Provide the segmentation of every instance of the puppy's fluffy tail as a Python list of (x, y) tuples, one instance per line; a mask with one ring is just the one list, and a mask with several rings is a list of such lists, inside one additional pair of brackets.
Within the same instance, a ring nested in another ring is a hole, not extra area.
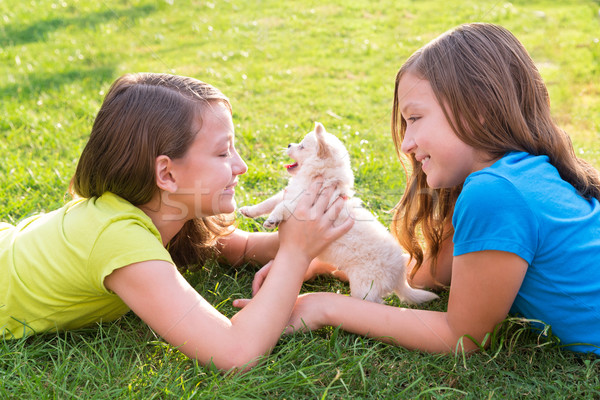
[(407, 280), (402, 280), (395, 291), (399, 298), (405, 302), (409, 304), (419, 304), (431, 301), (440, 298), (435, 294), (425, 290), (412, 288), (406, 281)]

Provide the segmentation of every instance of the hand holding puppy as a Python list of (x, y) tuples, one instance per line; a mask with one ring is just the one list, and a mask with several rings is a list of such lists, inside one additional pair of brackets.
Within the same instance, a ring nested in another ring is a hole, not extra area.
[[(307, 259), (307, 264), (327, 247), (330, 243), (348, 232), (355, 222), (347, 215), (339, 216), (344, 206), (343, 198), (332, 199), (335, 188), (331, 187), (322, 188), (322, 181), (316, 178), (302, 195), (295, 209), (291, 214), (290, 218), (280, 223), (279, 231), (280, 250), (289, 248), (293, 251), (301, 252)], [(332, 201), (331, 207), (327, 205)]]

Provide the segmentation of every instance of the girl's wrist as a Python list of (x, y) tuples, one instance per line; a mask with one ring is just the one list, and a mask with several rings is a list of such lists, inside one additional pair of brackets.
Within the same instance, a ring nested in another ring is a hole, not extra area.
[(304, 270), (308, 269), (308, 267), (312, 259), (312, 257), (302, 250), (296, 246), (291, 244), (286, 246), (280, 246), (278, 253), (277, 252), (278, 256), (285, 257), (292, 261), (305, 266)]
[(306, 294), (304, 300), (309, 304), (306, 304), (306, 309), (311, 310), (310, 315), (311, 320), (310, 327), (312, 330), (319, 329), (326, 326), (331, 325), (330, 318), (331, 303), (329, 298), (332, 293), (318, 292)]

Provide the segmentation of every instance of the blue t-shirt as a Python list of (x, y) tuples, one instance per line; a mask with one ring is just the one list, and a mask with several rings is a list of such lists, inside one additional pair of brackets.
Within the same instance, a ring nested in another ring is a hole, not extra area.
[(529, 265), (524, 280), (510, 311), (529, 319), (540, 320), (551, 326), (553, 332), (569, 350), (600, 354), (600, 202), (596, 199), (586, 200), (568, 183), (561, 178), (546, 156), (535, 156), (521, 152), (510, 152), (491, 166), (470, 174), (457, 201), (453, 217), (454, 232), (454, 256), (477, 251), (492, 250), (511, 252), (526, 260)]

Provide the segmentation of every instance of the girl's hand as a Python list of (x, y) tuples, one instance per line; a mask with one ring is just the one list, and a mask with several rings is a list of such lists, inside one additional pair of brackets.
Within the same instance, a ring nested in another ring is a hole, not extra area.
[[(330, 264), (324, 263), (317, 259), (313, 259), (309, 266), (304, 278), (304, 281), (311, 279), (318, 275), (329, 274), (343, 281), (348, 281), (348, 278), (344, 271), (339, 270), (334, 266)], [(252, 296), (255, 296), (259, 290), (267, 276), (270, 270), (272, 264), (272, 260), (265, 265), (255, 274), (252, 285)]]
[(323, 319), (322, 312), (324, 303), (320, 301), (319, 297), (323, 293), (309, 293), (298, 296), (287, 327), (284, 334), (290, 334), (296, 332), (304, 332), (318, 329), (326, 325)]
[(322, 182), (314, 181), (299, 201), (293, 213), (289, 219), (281, 223), (279, 230), (280, 250), (292, 251), (304, 254), (308, 262), (313, 259), (333, 241), (349, 231), (355, 221), (347, 215), (339, 216), (344, 206), (345, 202), (340, 196), (328, 207), (334, 188), (330, 187), (321, 190)]
[(257, 294), (259, 290), (266, 278), (270, 270), (273, 260), (271, 260), (258, 271), (255, 275), (252, 285), (252, 295), (253, 297)]
[[(323, 308), (323, 304), (319, 298), (324, 293), (309, 293), (298, 296), (287, 326), (285, 330), (285, 334), (290, 334), (298, 331), (302, 332), (319, 329), (325, 325), (321, 311)], [(251, 299), (235, 299), (232, 306), (239, 308), (243, 308), (250, 303)]]

